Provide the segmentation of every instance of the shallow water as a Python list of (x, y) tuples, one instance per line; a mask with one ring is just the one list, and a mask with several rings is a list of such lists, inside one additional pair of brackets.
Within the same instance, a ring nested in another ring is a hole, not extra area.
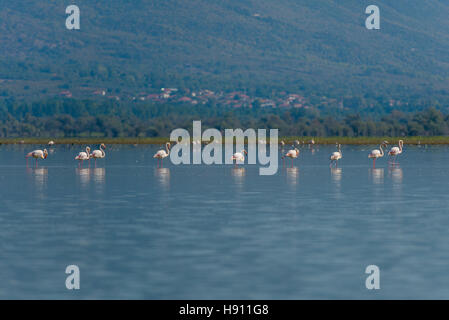
[[(79, 146), (55, 146), (47, 159), (34, 168), (32, 162), (26, 167), (24, 154), (37, 146), (0, 146), (0, 253), (0, 298), (89, 298), (203, 299), (404, 298), (449, 298), (449, 195), (449, 149), (445, 147), (406, 147), (396, 167), (389, 167), (386, 158), (378, 160), (375, 171), (367, 155), (372, 146), (343, 146), (343, 158), (337, 169), (329, 167), (328, 158), (334, 147), (303, 148), (293, 167), (281, 168), (275, 176), (259, 176), (258, 165), (246, 165), (237, 169), (227, 165), (189, 165), (175, 166), (166, 161), (163, 169), (158, 169), (152, 157), (158, 146), (109, 146), (106, 158), (80, 170), (73, 159), (80, 150)], [(65, 267), (73, 263), (81, 269), (81, 290), (71, 292), (65, 288)], [(372, 264), (379, 265), (381, 290), (365, 289), (365, 267)]]

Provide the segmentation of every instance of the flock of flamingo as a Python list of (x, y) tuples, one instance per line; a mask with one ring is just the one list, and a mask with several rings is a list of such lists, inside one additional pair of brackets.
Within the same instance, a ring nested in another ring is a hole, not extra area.
[[(91, 150), (89, 146), (86, 147), (85, 151), (81, 151), (75, 158), (81, 166), (84, 161), (90, 161), (90, 159), (94, 159), (96, 164), (97, 159), (105, 158), (106, 154), (105, 151), (106, 147), (104, 143), (102, 143), (97, 150), (90, 153)], [(375, 166), (376, 160), (384, 156), (384, 148), (387, 148), (388, 141), (384, 141), (380, 144), (379, 149), (374, 149), (369, 153), (368, 158), (373, 159), (373, 169)], [(294, 143), (293, 149), (288, 150), (282, 157), (283, 162), (286, 157), (291, 159), (292, 167), (293, 165), (293, 159), (299, 158), (300, 151), (297, 146), (300, 144), (297, 139)], [(162, 165), (163, 159), (169, 156), (170, 152), (170, 144), (168, 141), (165, 145), (165, 150), (160, 150), (155, 153), (153, 157), (158, 160), (158, 167)], [(399, 140), (398, 145), (391, 148), (388, 154), (392, 159), (391, 163), (394, 164), (398, 155), (402, 154), (403, 148), (403, 140)], [(330, 155), (330, 166), (337, 166), (339, 161), (343, 156), (341, 148), (341, 144), (336, 143), (337, 150)], [(27, 163), (28, 166), (28, 158), (33, 157), (37, 163), (38, 159), (46, 159), (48, 155), (47, 149), (42, 150), (34, 150), (26, 155)], [(243, 149), (241, 152), (237, 152), (232, 155), (232, 160), (235, 161), (235, 166), (239, 162), (244, 162), (247, 151)], [(283, 151), (286, 142), (281, 141), (280, 144)], [(314, 145), (315, 141), (313, 139), (309, 141), (309, 145)], [(54, 141), (50, 141), (48, 145), (54, 145)]]
[[(372, 150), (367, 157), (373, 159), (373, 168), (375, 168), (376, 159), (380, 158), (384, 156), (384, 152), (383, 148), (387, 148), (388, 141), (384, 141), (380, 144), (379, 149)], [(388, 153), (389, 156), (392, 157), (392, 161), (390, 163), (394, 164), (398, 155), (402, 154), (403, 150), (403, 140), (398, 140), (398, 146), (392, 147)], [(337, 151), (333, 152), (330, 156), (330, 162), (331, 160), (330, 166), (335, 165), (333, 166), (338, 166), (338, 160), (342, 159), (343, 155), (341, 149), (341, 144), (336, 143)], [(299, 149), (296, 147), (290, 150), (282, 156), (283, 161), (287, 157), (291, 158), (293, 166), (293, 159), (298, 158), (300, 153)], [(308, 142), (311, 146), (315, 144), (314, 139)], [(285, 142), (281, 141), (282, 148), (285, 144)], [(295, 141), (295, 145), (299, 145), (299, 141)]]
[[(75, 158), (75, 160), (78, 160), (80, 166), (85, 161), (90, 161), (90, 159), (94, 159), (96, 165), (96, 160), (98, 159), (105, 158), (106, 154), (105, 151), (106, 147), (103, 143), (99, 146), (99, 150), (95, 150), (91, 153), (90, 154), (91, 149), (87, 146), (85, 150), (85, 151), (80, 152)], [(35, 164), (37, 167), (37, 163), (38, 159), (46, 159), (48, 155), (48, 153), (47, 149), (43, 149), (45, 150), (35, 150), (31, 152), (30, 152), (25, 156), (27, 160), (27, 166), (28, 164), (28, 158), (31, 158), (30, 157), (35, 159)], [(55, 144), (51, 140), (48, 144), (51, 146)]]

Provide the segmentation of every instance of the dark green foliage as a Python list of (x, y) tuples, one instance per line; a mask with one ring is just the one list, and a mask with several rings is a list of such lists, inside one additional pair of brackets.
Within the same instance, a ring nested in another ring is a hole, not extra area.
[(379, 118), (374, 115), (368, 116), (352, 113), (337, 117), (324, 112), (320, 113), (315, 110), (296, 109), (246, 108), (229, 108), (206, 105), (197, 106), (185, 105), (156, 105), (142, 102), (126, 103), (107, 101), (102, 102), (86, 100), (82, 101), (67, 99), (28, 103), (0, 103), (0, 137), (6, 138), (21, 137), (129, 137), (168, 137), (171, 131), (176, 128), (191, 129), (193, 120), (201, 120), (203, 128), (216, 128), (221, 131), (228, 128), (253, 128), (280, 129), (280, 136), (307, 136), (326, 137), (330, 136), (351, 137), (386, 136), (440, 136), (449, 134), (449, 116), (434, 108), (410, 113), (394, 111)]

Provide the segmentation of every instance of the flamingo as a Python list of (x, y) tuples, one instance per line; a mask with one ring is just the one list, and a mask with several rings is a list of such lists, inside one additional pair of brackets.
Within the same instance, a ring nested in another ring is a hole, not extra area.
[(160, 150), (155, 154), (154, 154), (153, 158), (157, 158), (158, 160), (158, 168), (159, 166), (159, 160), (160, 158), (161, 166), (162, 168), (162, 163), (163, 159), (169, 156), (170, 152), (170, 144), (168, 141), (165, 146), (166, 146), (166, 150)]
[(42, 159), (46, 159), (48, 155), (48, 153), (47, 149), (43, 149), (45, 150), (35, 150), (31, 152), (26, 155), (27, 165), (28, 167), (28, 158), (31, 157), (35, 158), (36, 162), (36, 168), (37, 166), (37, 162), (39, 158)]
[(291, 159), (291, 165), (293, 168), (293, 159), (298, 158), (300, 152), (299, 149), (295, 148), (290, 150), (282, 157), (282, 159), (284, 162), (285, 165), (285, 157), (290, 157)]
[(56, 143), (52, 140), (48, 142), (49, 147), (50, 146), (52, 146)]
[(106, 147), (103, 142), (99, 147), (99, 150), (95, 150), (91, 153), (89, 158), (94, 158), (95, 160), (95, 166), (96, 164), (96, 160), (99, 158), (105, 158), (105, 154), (106, 156), (104, 149), (106, 149)]
[(75, 160), (79, 160), (79, 166), (81, 163), (81, 167), (84, 160), (89, 160), (90, 162), (90, 150), (91, 150), (89, 146), (87, 146), (85, 152), (80, 152), (75, 158)]
[(392, 162), (394, 165), (397, 156), (400, 154), (402, 154), (403, 148), (403, 140), (399, 140), (398, 143), (399, 147), (395, 147), (397, 146), (391, 148), (388, 154), (389, 154), (390, 158), (392, 156), (394, 157)]
[(384, 156), (384, 152), (382, 148), (382, 146), (386, 147), (387, 142), (385, 141), (380, 145), (379, 149), (381, 150), (376, 149), (372, 150), (370, 154), (369, 153), (368, 158), (372, 158), (373, 160), (373, 168), (375, 168), (375, 163), (377, 158), (380, 158)]
[(338, 159), (339, 161), (342, 157), (341, 146), (341, 144), (337, 144), (338, 151), (337, 152), (333, 152), (330, 157), (331, 162), (331, 166), (333, 161), (334, 162), (336, 167), (338, 164)]
[(308, 142), (310, 145), (314, 145), (315, 143), (314, 139), (312, 139)]
[(285, 142), (282, 140), (281, 139), (280, 144), (283, 148), (285, 146)]
[(234, 161), (235, 159), (236, 163), (235, 161), (235, 167), (237, 167), (237, 161), (239, 161), (244, 162), (245, 158), (245, 155), (247, 155), (247, 151), (246, 150), (242, 150), (241, 152), (234, 153), (232, 157), (230, 158)]

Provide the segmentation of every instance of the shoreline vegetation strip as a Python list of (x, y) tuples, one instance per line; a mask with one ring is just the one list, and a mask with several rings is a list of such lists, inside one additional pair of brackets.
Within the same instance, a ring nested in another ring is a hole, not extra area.
[[(277, 142), (284, 141), (287, 147), (297, 141), (301, 144), (308, 144), (313, 139), (316, 144), (329, 145), (339, 143), (349, 145), (374, 145), (379, 144), (386, 140), (392, 145), (397, 144), (400, 139), (404, 140), (404, 144), (415, 145), (449, 145), (449, 136), (444, 136), (422, 137), (412, 136), (414, 137), (280, 137)], [(78, 145), (93, 144), (93, 145), (102, 143), (109, 144), (163, 144), (169, 141), (169, 138), (164, 138), (160, 137), (154, 138), (59, 138), (0, 138), (0, 144), (32, 144), (47, 145), (50, 141), (54, 141), (55, 145), (70, 144)], [(267, 137), (267, 143), (270, 141)]]

